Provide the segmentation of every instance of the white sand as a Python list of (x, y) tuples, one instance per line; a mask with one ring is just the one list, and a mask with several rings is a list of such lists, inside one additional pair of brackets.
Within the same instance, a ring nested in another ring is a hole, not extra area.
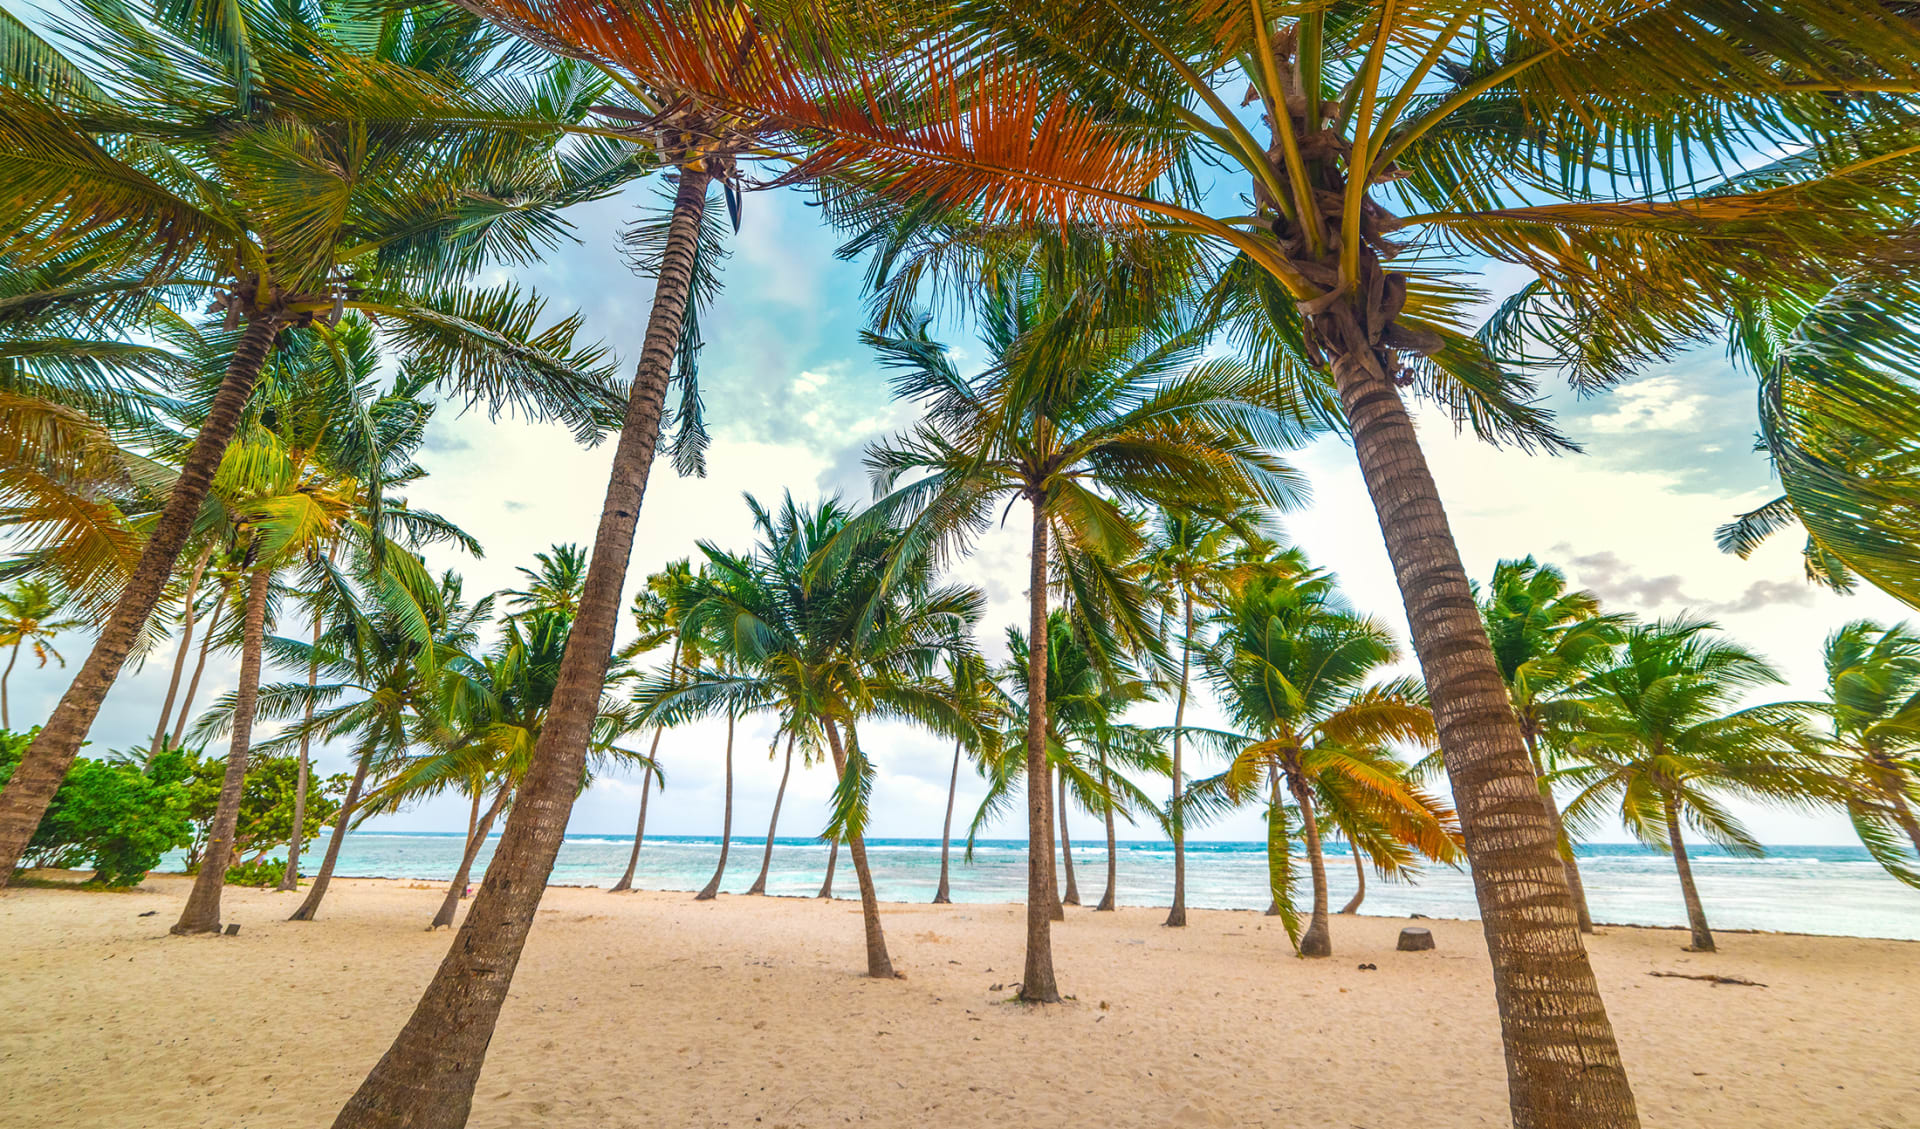
[[(1333, 960), (1295, 960), (1275, 922), (1253, 913), (1196, 911), (1184, 932), (1161, 928), (1162, 910), (1074, 911), (1054, 932), (1060, 985), (1077, 1000), (1041, 1010), (1006, 1002), (1021, 967), (1022, 917), (1018, 906), (887, 906), (883, 919), (903, 982), (866, 981), (857, 903), (734, 897), (696, 904), (689, 895), (556, 889), (548, 893), (480, 1080), (473, 1127), (884, 1126), (1283, 1126), (1322, 1129), (1506, 1125), (1504, 1074), (1486, 959), (1476, 923), (1432, 921), (1437, 953), (1393, 952), (1401, 919), (1335, 918)], [(228, 889), (226, 919), (243, 925), (239, 937), (181, 939), (166, 934), (188, 890), (182, 879), (158, 878), (125, 895), (28, 889), (0, 893), (0, 1125), (37, 1127), (325, 1126), (409, 1013), (451, 937), (422, 931), (441, 894), (427, 884), (369, 880), (336, 882), (318, 923), (285, 923), (294, 896)], [(1686, 955), (1678, 931), (1608, 928), (1589, 945), (1648, 1126), (1841, 1129), (1920, 1127), (1920, 944), (1873, 940), (1725, 933), (1719, 956)], [(1649, 970), (1726, 973), (1766, 983), (1763, 989), (1650, 977)]]

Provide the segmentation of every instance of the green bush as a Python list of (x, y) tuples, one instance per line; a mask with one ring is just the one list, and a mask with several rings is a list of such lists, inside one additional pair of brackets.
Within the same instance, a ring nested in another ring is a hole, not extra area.
[[(93, 867), (95, 884), (117, 887), (138, 884), (167, 851), (189, 844), (192, 836), (187, 788), (177, 780), (150, 774), (134, 763), (80, 758), (75, 761), (30, 842), (23, 860), (28, 866)], [(10, 776), (31, 738), (30, 734), (0, 734), (0, 785)]]
[[(250, 759), (235, 830), (233, 857), (252, 855), (274, 844), (284, 844), (290, 836), (298, 769), (297, 756), (256, 753)], [(211, 756), (198, 750), (167, 747), (152, 760), (152, 775), (181, 783), (187, 791), (192, 834), (185, 861), (190, 873), (197, 867), (216, 813), (225, 770), (225, 757)], [(326, 777), (310, 775), (303, 838), (311, 844), (336, 815), (350, 779), (345, 773)]]
[(285, 860), (278, 858), (264, 858), (230, 866), (225, 876), (225, 884), (255, 887), (269, 887), (278, 885), (285, 872)]

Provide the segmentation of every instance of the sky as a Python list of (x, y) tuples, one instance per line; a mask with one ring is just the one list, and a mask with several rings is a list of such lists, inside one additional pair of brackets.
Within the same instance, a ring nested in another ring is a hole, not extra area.
[[(1651, 618), (1689, 611), (1709, 618), (1775, 663), (1786, 682), (1753, 695), (1753, 702), (1818, 697), (1821, 641), (1850, 618), (1904, 619), (1905, 608), (1875, 590), (1842, 598), (1805, 583), (1795, 535), (1782, 534), (1746, 562), (1716, 551), (1712, 528), (1773, 496), (1765, 459), (1754, 451), (1754, 384), (1711, 346), (1649, 369), (1607, 394), (1581, 401), (1562, 388), (1550, 396), (1561, 426), (1587, 448), (1583, 455), (1538, 456), (1486, 447), (1431, 410), (1418, 413), (1421, 435), (1470, 576), (1487, 577), (1498, 559), (1531, 554), (1559, 565), (1613, 608)], [(862, 503), (872, 496), (861, 458), (868, 444), (912, 423), (913, 407), (893, 402), (876, 362), (860, 342), (862, 265), (835, 260), (836, 239), (797, 192), (750, 195), (720, 300), (704, 324), (703, 387), (713, 440), (705, 479), (677, 478), (664, 460), (656, 463), (640, 521), (627, 590), (668, 561), (693, 554), (698, 539), (746, 550), (753, 538), (743, 491), (772, 502), (786, 489), (805, 502), (833, 492)], [(591, 543), (612, 447), (580, 448), (562, 427), (447, 408), (435, 418), (420, 460), (431, 476), (408, 489), (409, 502), (453, 518), (486, 547), (478, 560), (435, 549), (428, 563), (462, 571), (470, 596), (518, 585), (516, 568), (556, 542)], [(576, 308), (632, 370), (648, 313), (652, 281), (633, 275), (617, 252), (616, 231), (661, 200), (644, 182), (572, 213), (579, 241), (512, 275), (547, 296), (554, 317)], [(1407, 633), (1379, 530), (1348, 444), (1332, 437), (1288, 455), (1311, 479), (1312, 504), (1281, 518), (1286, 535), (1339, 577), (1353, 604)], [(885, 837), (938, 836), (953, 749), (908, 725), (863, 726), (862, 741), (877, 769), (870, 834)], [(659, 746), (668, 800), (650, 805), (649, 834), (717, 834), (722, 810), (724, 722), (669, 730)], [(1021, 519), (988, 534), (951, 572), (989, 597), (980, 637), (991, 658), (1004, 658), (1004, 626), (1025, 623), (1026, 537)], [(141, 745), (151, 734), (173, 657), (168, 647), (120, 677), (92, 734), (94, 751)], [(780, 766), (767, 758), (773, 718), (743, 720), (736, 740), (736, 834), (764, 836)], [(48, 713), (91, 642), (76, 635), (58, 642), (70, 665), (36, 670), (26, 658), (10, 682), (12, 714), (22, 729)], [(631, 834), (639, 797), (638, 776), (598, 778), (574, 806), (572, 833)], [(1740, 806), (1761, 840), (1782, 845), (1855, 842), (1843, 817)], [(796, 769), (782, 813), (783, 835), (810, 835), (824, 826), (833, 781), (830, 766)], [(466, 804), (450, 796), (368, 824), (378, 830), (464, 830)], [(1254, 810), (1190, 832), (1195, 838), (1261, 840), (1265, 825)], [(237, 655), (211, 662), (199, 705), (233, 689)], [(963, 769), (955, 827), (969, 821), (985, 783)], [(981, 350), (971, 340), (947, 338), (962, 369), (978, 366)], [(1016, 805), (985, 836), (1023, 837)], [(1076, 812), (1070, 827), (1076, 840), (1101, 834), (1096, 818)], [(348, 771), (342, 750), (319, 750), (321, 773)], [(1137, 711), (1142, 723), (1170, 723), (1170, 703)], [(1122, 838), (1157, 838), (1155, 830), (1121, 826)], [(1490, 290), (1520, 281), (1495, 270)], [(1203, 754), (1191, 774), (1215, 771)], [(1218, 718), (1202, 701), (1197, 722)]]

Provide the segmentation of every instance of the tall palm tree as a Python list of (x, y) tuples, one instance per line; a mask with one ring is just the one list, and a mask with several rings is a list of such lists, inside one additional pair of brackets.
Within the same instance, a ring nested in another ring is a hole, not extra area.
[(527, 260), (557, 235), (555, 208), (605, 193), (641, 169), (632, 147), (611, 141), (564, 161), (553, 144), (601, 92), (570, 65), (554, 76), (501, 71), (498, 36), (472, 17), (438, 8), (386, 14), (321, 2), (293, 7), (256, 0), (218, 7), (165, 5), (139, 12), (110, 0), (80, 0), (62, 25), (74, 58), (9, 19), (0, 72), (0, 199), (0, 260), (41, 280), (0, 315), (64, 317), (95, 332), (135, 331), (150, 323), (156, 295), (213, 303), (226, 313), (230, 358), (163, 508), (88, 658), (0, 796), (0, 885), (5, 882), (166, 585), (254, 387), (283, 329), (333, 320), (350, 307), (378, 315), (393, 338), (427, 360), (442, 389), (495, 411), (512, 406), (568, 422), (585, 439), (611, 420), (613, 402), (601, 349), (575, 346), (576, 320), (541, 328), (540, 302), (510, 287), (481, 292), (460, 285), (488, 262)]
[(8, 648), (8, 662), (0, 673), (0, 729), (10, 729), (7, 684), (22, 647), (29, 644), (39, 666), (44, 668), (50, 658), (64, 667), (65, 661), (53, 644), (53, 639), (63, 632), (86, 625), (80, 617), (64, 616), (65, 603), (48, 582), (28, 579), (0, 593), (0, 647)]
[(1571, 839), (1566, 834), (1548, 778), (1552, 750), (1543, 746), (1548, 733), (1548, 718), (1556, 703), (1583, 671), (1604, 660), (1620, 638), (1625, 616), (1602, 614), (1597, 596), (1587, 591), (1568, 592), (1565, 575), (1558, 569), (1529, 558), (1499, 561), (1479, 604), (1496, 660), (1537, 775), (1548, 818), (1555, 827), (1582, 934), (1593, 932), (1593, 924)]
[[(1398, 649), (1384, 625), (1354, 612), (1339, 594), (1330, 574), (1312, 569), (1299, 575), (1254, 577), (1223, 602), (1219, 636), (1203, 655), (1202, 666), (1219, 702), (1239, 732), (1225, 736), (1233, 757), (1224, 773), (1193, 784), (1187, 798), (1199, 811), (1216, 811), (1267, 795), (1269, 868), (1275, 907), (1302, 957), (1332, 955), (1323, 840), (1334, 830), (1321, 822), (1335, 814), (1337, 831), (1363, 843), (1396, 841), (1448, 862), (1456, 850), (1452, 811), (1411, 784), (1388, 746), (1394, 742), (1433, 743), (1436, 731), (1417, 679), (1371, 680), (1377, 670), (1399, 659)], [(1290, 802), (1297, 816), (1311, 876), (1312, 908), (1304, 931), (1294, 908)], [(1393, 856), (1383, 849), (1375, 861)]]
[(1811, 806), (1828, 794), (1820, 774), (1807, 763), (1808, 736), (1801, 706), (1792, 704), (1731, 708), (1745, 690), (1782, 681), (1772, 667), (1748, 649), (1712, 634), (1718, 626), (1708, 621), (1683, 617), (1628, 628), (1613, 661), (1583, 678), (1572, 690), (1572, 708), (1563, 724), (1565, 745), (1579, 761), (1554, 775), (1579, 789), (1565, 815), (1576, 827), (1596, 824), (1610, 807), (1623, 825), (1644, 843), (1674, 856), (1691, 932), (1691, 951), (1713, 952), (1715, 944), (1695, 882), (1683, 830), (1686, 825), (1733, 854), (1758, 857), (1765, 850), (1715, 793), (1726, 793), (1750, 799)]
[[(635, 596), (632, 612), (639, 635), (619, 656), (622, 669), (632, 670), (631, 661), (671, 640), (671, 653), (666, 670), (670, 675), (680, 670), (685, 637), (676, 629), (677, 615), (673, 603), (668, 597), (673, 588), (691, 578), (691, 562), (685, 558), (670, 563), (660, 572), (649, 575), (644, 589)], [(655, 779), (665, 783), (658, 770), (658, 752), (665, 725), (656, 725), (646, 765), (642, 769), (642, 793), (633, 844), (625, 872), (608, 892), (622, 892), (631, 890), (644, 837), (649, 796)], [(697, 652), (686, 655), (688, 666), (698, 666), (700, 659)]]
[[(1810, 707), (1828, 716), (1832, 730), (1827, 752), (1842, 759), (1838, 773), (1846, 785), (1845, 807), (1863, 844), (1888, 872), (1907, 884), (1920, 887), (1920, 820), (1914, 813), (1920, 802), (1920, 634), (1904, 622), (1888, 627), (1865, 619), (1844, 624), (1828, 636), (1823, 651), (1828, 698)], [(1912, 854), (1898, 842), (1904, 835)]]
[[(901, 558), (959, 546), (990, 523), (994, 512), (1018, 499), (1030, 505), (1029, 638), (1045, 637), (1053, 551), (1085, 561), (1124, 562), (1141, 551), (1142, 537), (1122, 507), (1164, 505), (1204, 512), (1229, 512), (1252, 500), (1282, 507), (1299, 497), (1298, 481), (1270, 450), (1290, 437), (1273, 413), (1249, 404), (1254, 375), (1234, 360), (1198, 361), (1202, 338), (1145, 318), (1116, 325), (1117, 296), (1100, 276), (1051, 285), (1046, 272), (1017, 265), (988, 275), (981, 327), (990, 367), (973, 377), (963, 376), (920, 321), (901, 334), (867, 334), (894, 376), (896, 395), (921, 402), (927, 417), (917, 428), (869, 452), (877, 490), (887, 490), (864, 520), (901, 526)], [(1032, 1002), (1058, 1002), (1050, 942), (1052, 823), (1046, 731), (1045, 648), (1033, 648), (1028, 681), (1027, 786), (1029, 861), (1027, 951), (1021, 996)], [(1143, 608), (1115, 604), (1118, 626), (1142, 638), (1150, 633)]]
[[(994, 724), (991, 713), (1002, 708), (1002, 694), (989, 666), (976, 652), (949, 656), (945, 664), (944, 682), (953, 700), (964, 705), (981, 719), (979, 733), (990, 740), (1000, 728)], [(956, 737), (941, 839), (941, 869), (933, 904), (950, 904), (950, 853), (953, 816), (960, 766), (968, 742), (962, 737)], [(982, 765), (990, 758), (992, 750), (976, 741), (974, 761)]]

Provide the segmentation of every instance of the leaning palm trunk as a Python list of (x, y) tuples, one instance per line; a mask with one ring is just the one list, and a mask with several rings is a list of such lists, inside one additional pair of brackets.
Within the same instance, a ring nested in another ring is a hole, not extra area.
[(1042, 500), (1034, 496), (1030, 558), (1028, 687), (1026, 748), (1027, 806), (1029, 829), (1029, 860), (1026, 953), (1020, 998), (1028, 1002), (1053, 1003), (1061, 1001), (1052, 961), (1050, 927), (1056, 908), (1052, 885), (1053, 841), (1047, 783), (1051, 774), (1046, 755), (1047, 591), (1048, 528)]
[(231, 594), (230, 585), (223, 585), (208, 621), (194, 669), (181, 702), (169, 743), (176, 748), (180, 747), (191, 713), (191, 708), (204, 672), (211, 647), (215, 639), (215, 634)]
[(953, 762), (950, 774), (949, 794), (943, 826), (940, 875), (937, 889), (933, 900), (933, 904), (950, 904), (949, 863), (952, 820), (957, 789), (957, 781), (962, 753), (962, 743), (956, 740)]
[(1302, 834), (1308, 858), (1312, 890), (1312, 909), (1308, 927), (1300, 936), (1299, 953), (1305, 957), (1326, 957), (1332, 955), (1330, 932), (1328, 882), (1322, 845), (1311, 792), (1303, 779), (1292, 772), (1287, 772), (1287, 782), (1302, 813)]
[(1068, 827), (1068, 798), (1065, 768), (1060, 771), (1059, 790), (1059, 811), (1061, 852), (1065, 877), (1065, 892), (1061, 899), (1063, 905), (1081, 905), (1071, 853), (1071, 845)]
[(225, 874), (232, 859), (232, 847), (245, 781), (260, 678), (266, 608), (272, 568), (267, 562), (255, 562), (250, 576), (244, 622), (242, 658), (232, 724), (232, 736), (218, 803), (199, 871), (183, 912), (170, 931), (178, 935), (218, 932)]
[[(172, 669), (167, 693), (147, 753), (147, 761), (151, 763), (153, 756), (160, 750), (173, 709), (188, 656), (191, 652), (195, 622), (195, 600), (200, 582), (213, 551), (210, 544), (198, 557), (183, 594), (183, 614), (181, 639)], [(0, 718), (0, 727), (6, 724), (4, 718)]]
[[(1639, 1123), (1632, 1093), (1581, 937), (1559, 847), (1440, 499), (1407, 411), (1357, 308), (1341, 301), (1313, 318), (1316, 336), (1329, 354), (1360, 467), (1381, 527), (1430, 697), (1465, 838), (1491, 961), (1508, 1068), (1511, 1111), (1518, 1129), (1627, 1129)], [(1380, 271), (1370, 256), (1363, 260), (1370, 279)], [(1378, 292), (1364, 279), (1356, 293)]]
[(545, 723), (485, 881), (432, 981), (402, 1031), (336, 1119), (336, 1129), (459, 1129), (468, 1119), (475, 1084), (574, 804), (618, 626), (621, 593), (656, 445), (675, 346), (682, 332), (710, 173), (702, 162), (681, 169), (641, 356), (616, 449), (587, 575)]
[(731, 835), (731, 820), (733, 812), (733, 747), (735, 724), (734, 714), (728, 712), (728, 730), (725, 751), (725, 790), (723, 824), (719, 856), (714, 874), (706, 885), (696, 895), (696, 900), (712, 900), (717, 897), (728, 860)]
[(782, 774), (770, 820), (761, 869), (755, 881), (745, 893), (764, 895), (770, 870), (771, 859), (776, 839), (778, 821), (786, 787), (790, 776), (791, 762), (796, 735), (790, 732), (786, 751)]
[(1690, 859), (1681, 828), (1677, 803), (1672, 797), (1665, 797), (1663, 801), (1667, 835), (1681, 886), (1691, 934), (1690, 952), (1716, 952), (1716, 945), (1708, 924), (1692, 873)]
[(1568, 836), (1539, 751), (1536, 736), (1529, 730), (1523, 732), (1535, 773), (1539, 780), (1542, 799), (1566, 873), (1567, 880), (1573, 900), (1580, 932), (1587, 935), (1595, 932), (1572, 842)]
[(336, 815), (336, 820), (321, 867), (317, 873), (305, 899), (288, 920), (293, 921), (313, 921), (328, 889), (351, 818), (356, 810), (374, 757), (374, 749), (368, 748), (361, 754), (347, 792)]
[(1364, 857), (1358, 846), (1349, 839), (1349, 850), (1355, 865), (1357, 884), (1356, 892), (1340, 911), (1340, 915), (1356, 915), (1364, 899), (1366, 891), (1366, 873)]
[[(892, 979), (895, 975), (886, 946), (878, 909), (878, 902), (864, 847), (864, 837), (857, 833), (847, 833), (844, 837), (856, 874), (860, 894), (868, 964), (868, 974), (871, 978)], [(847, 769), (846, 759), (837, 724), (829, 720), (825, 726), (837, 773), (844, 775)]]
[(1100, 751), (1100, 767), (1103, 787), (1108, 789), (1108, 799), (1104, 806), (1104, 820), (1106, 840), (1106, 887), (1102, 898), (1096, 907), (1096, 911), (1114, 911), (1116, 906), (1117, 864), (1117, 847), (1114, 812), (1110, 789), (1111, 785), (1104, 746)]
[(839, 839), (833, 839), (830, 844), (829, 856), (822, 885), (815, 897), (821, 899), (831, 899), (839, 848)]
[(78, 752), (120, 670), (165, 587), (281, 325), (276, 317), (256, 315), (248, 324), (166, 502), (135, 567), (89, 655), (40, 732), (34, 737), (0, 795), (0, 888), (5, 886)]
[(1177, 695), (1171, 758), (1172, 798), (1168, 812), (1174, 851), (1174, 885), (1171, 908), (1164, 924), (1171, 927), (1186, 926), (1184, 820), (1182, 800), (1183, 782), (1182, 760), (1184, 712), (1187, 701), (1191, 662), (1191, 639), (1194, 626), (1194, 613), (1191, 595), (1183, 593), (1185, 635), (1182, 641), (1181, 673)]
[(17, 639), (10, 652), (10, 656), (4, 672), (0, 672), (0, 729), (11, 730), (7, 688), (11, 673), (17, 663), (18, 654), (24, 642), (24, 637)]
[(310, 782), (310, 732), (314, 709), (314, 690), (317, 684), (318, 666), (318, 649), (322, 626), (321, 616), (316, 612), (313, 627), (313, 649), (310, 653), (308, 677), (308, 694), (303, 713), (303, 724), (299, 748), (294, 810), (288, 856), (278, 890), (295, 891), (298, 887), (299, 864), (303, 847), (304, 825)]
[[(624, 874), (608, 892), (630, 892), (643, 842), (650, 787), (664, 726), (656, 726), (649, 753), (649, 762), (643, 769), (643, 791), (636, 829), (628, 863)], [(677, 671), (682, 640), (676, 635), (670, 659), (669, 672)]]
[(461, 863), (435, 915), (428, 926), (428, 931), (451, 926), (459, 903), (464, 896), (475, 860), (490, 831), (491, 827), (512, 791), (511, 782), (502, 785), (486, 812), (472, 830), (464, 849)]

